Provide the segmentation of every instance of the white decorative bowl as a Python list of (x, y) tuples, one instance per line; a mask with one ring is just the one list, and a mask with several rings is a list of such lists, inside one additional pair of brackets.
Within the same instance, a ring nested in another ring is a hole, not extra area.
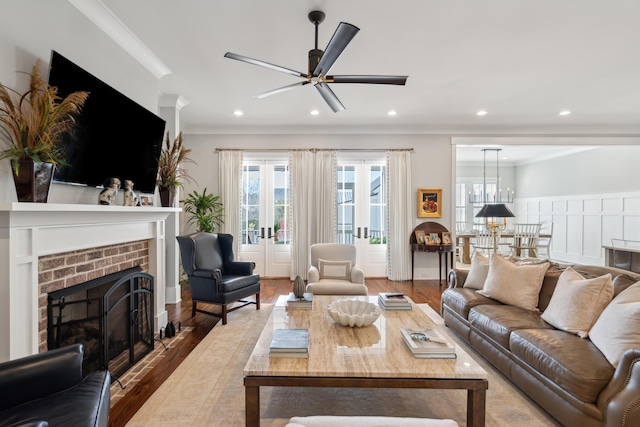
[(371, 325), (379, 316), (381, 312), (379, 306), (376, 304), (365, 301), (353, 299), (338, 300), (328, 305), (328, 312), (331, 318), (338, 323), (345, 326), (355, 327), (361, 327)]

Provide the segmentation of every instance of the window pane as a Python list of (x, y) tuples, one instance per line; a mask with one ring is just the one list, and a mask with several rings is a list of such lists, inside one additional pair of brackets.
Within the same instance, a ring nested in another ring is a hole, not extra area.
[(273, 187), (274, 191), (273, 200), (274, 200), (273, 211), (274, 225), (273, 223), (274, 244), (288, 244), (290, 239), (289, 230), (289, 199), (290, 195), (289, 182), (289, 175), (288, 166), (283, 165), (274, 166), (273, 179)]
[(338, 220), (337, 229), (338, 234), (337, 239), (338, 243), (353, 243), (353, 230), (355, 219), (355, 201), (356, 197), (355, 190), (355, 167), (351, 166), (338, 166), (337, 171), (337, 189), (338, 197), (337, 210), (338, 208), (337, 216)]
[(369, 244), (386, 244), (386, 166), (370, 166), (370, 179), (369, 186), (370, 190), (369, 199), (369, 224), (370, 228), (369, 233)]
[(258, 244), (259, 227), (260, 181), (260, 166), (250, 166), (244, 165), (243, 170), (242, 212), (242, 231), (241, 244)]

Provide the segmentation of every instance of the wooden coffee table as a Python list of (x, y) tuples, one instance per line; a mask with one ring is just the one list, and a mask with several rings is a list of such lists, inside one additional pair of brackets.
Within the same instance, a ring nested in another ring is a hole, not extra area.
[[(373, 325), (362, 328), (352, 328), (339, 325), (330, 318), (327, 311), (327, 305), (334, 300), (347, 298), (364, 299), (377, 304), (377, 296), (346, 297), (316, 295), (311, 310), (286, 308), (286, 296), (280, 296), (244, 369), (245, 400), (246, 406), (246, 426), (258, 427), (260, 423), (260, 386), (298, 387), (331, 387), (467, 389), (467, 425), (476, 427), (485, 426), (486, 391), (488, 387), (487, 374), (463, 349), (456, 345), (457, 359), (416, 359), (404, 344), (400, 335), (400, 328), (445, 328), (434, 313), (430, 317), (412, 302), (413, 310), (382, 310), (382, 314)], [(310, 336), (309, 358), (269, 358), (269, 346), (275, 329), (308, 328)]]

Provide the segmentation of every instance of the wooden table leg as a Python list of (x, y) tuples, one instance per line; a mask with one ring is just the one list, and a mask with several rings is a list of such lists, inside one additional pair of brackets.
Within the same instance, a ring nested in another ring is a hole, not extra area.
[(486, 405), (486, 389), (480, 389), (476, 390), (468, 390), (467, 405), (467, 426), (478, 427), (485, 427)]
[(246, 424), (247, 427), (260, 427), (260, 388), (257, 386), (245, 386), (245, 402)]
[(462, 262), (465, 264), (469, 264), (471, 263), (470, 250), (470, 237), (463, 237), (463, 249)]
[(441, 286), (442, 282), (442, 252), (440, 251), (438, 252), (439, 258), (439, 283)]

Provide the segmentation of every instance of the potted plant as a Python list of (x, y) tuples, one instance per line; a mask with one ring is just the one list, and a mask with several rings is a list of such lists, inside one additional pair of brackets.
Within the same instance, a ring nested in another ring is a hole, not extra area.
[(279, 241), (279, 238), (278, 233), (280, 229), (280, 222), (278, 221), (274, 221), (273, 231), (274, 233), (274, 240), (275, 242)]
[(19, 201), (46, 202), (55, 165), (65, 163), (60, 144), (63, 135), (71, 131), (75, 125), (75, 118), (89, 96), (89, 92), (74, 92), (62, 99), (58, 94), (57, 88), (48, 84), (42, 77), (40, 71), (40, 59), (34, 65), (30, 78), (29, 90), (22, 94), (0, 83), (0, 138), (5, 145), (0, 151), (0, 159), (10, 159), (12, 172)]
[(219, 196), (215, 196), (211, 194), (207, 194), (207, 190), (205, 187), (201, 195), (195, 190), (182, 201), (184, 205), (185, 213), (189, 214), (188, 224), (195, 224), (197, 231), (212, 233), (215, 232), (215, 227), (224, 224), (223, 215), (224, 208), (222, 202), (219, 201)]
[(173, 200), (176, 188), (182, 187), (184, 180), (191, 180), (190, 176), (186, 170), (182, 168), (182, 164), (187, 162), (196, 163), (186, 156), (192, 151), (184, 147), (184, 140), (181, 131), (172, 143), (170, 139), (169, 131), (166, 132), (165, 145), (161, 151), (158, 161), (158, 171), (157, 184), (162, 206), (167, 207), (173, 206)]

